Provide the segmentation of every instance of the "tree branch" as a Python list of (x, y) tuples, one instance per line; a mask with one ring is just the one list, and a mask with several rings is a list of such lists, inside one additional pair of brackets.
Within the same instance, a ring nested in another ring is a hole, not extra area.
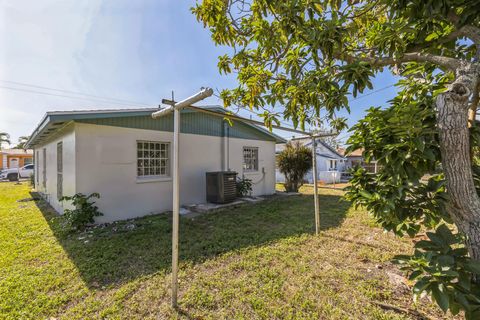
[(431, 47), (433, 45), (437, 45), (447, 43), (451, 41), (456, 40), (461, 37), (466, 37), (465, 31), (463, 27), (452, 32), (446, 36), (442, 38), (437, 39), (436, 41), (428, 42), (423, 42), (425, 43), (415, 45), (407, 50), (409, 52), (417, 52), (423, 49)]
[(450, 10), (447, 14), (447, 20), (451, 22), (451, 23), (457, 27), (459, 26), (460, 18), (456, 13), (454, 10)]
[(480, 59), (480, 28), (477, 27), (472, 25), (465, 25), (459, 28), (460, 21), (460, 17), (453, 11), (451, 11), (447, 14), (447, 18), (458, 30), (462, 30), (462, 35), (469, 38), (469, 39), (473, 41), (476, 47), (477, 51), (476, 56), (477, 60)]
[(274, 66), (272, 72), (272, 73), (276, 73), (278, 69), (280, 64), (280, 60), (287, 54), (291, 46), (290, 38), (289, 40), (288, 38), (287, 44), (284, 50), (272, 61), (271, 65), (273, 65)]
[(469, 38), (478, 46), (480, 45), (480, 28), (476, 27), (472, 25), (465, 25), (459, 30), (462, 30), (463, 35)]
[(392, 57), (381, 57), (377, 58), (371, 57), (359, 57), (350, 55), (346, 53), (340, 53), (336, 54), (335, 58), (341, 60), (345, 61), (349, 63), (361, 62), (365, 62), (377, 67), (400, 64), (410, 62), (429, 62), (446, 68), (455, 71), (460, 65), (460, 60), (453, 58), (440, 56), (427, 53), (413, 52), (409, 52), (411, 53), (406, 53), (401, 57), (396, 58)]

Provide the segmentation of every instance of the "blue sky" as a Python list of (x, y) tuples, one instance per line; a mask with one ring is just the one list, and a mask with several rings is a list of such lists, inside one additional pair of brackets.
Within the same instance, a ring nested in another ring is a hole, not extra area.
[[(196, 1), (152, 0), (137, 1), (117, 0), (94, 1), (54, 0), (31, 1), (25, 0), (3, 0), (0, 9), (0, 107), (0, 130), (11, 134), (12, 141), (16, 141), (19, 136), (30, 134), (46, 111), (57, 110), (127, 108), (125, 104), (75, 99), (37, 94), (18, 90), (40, 91), (63, 95), (72, 95), (11, 83), (16, 82), (138, 102), (134, 107), (157, 106), (163, 98), (169, 98), (173, 89), (178, 99), (194, 94), (202, 85), (220, 89), (235, 87), (235, 77), (219, 75), (216, 65), (218, 55), (228, 52), (228, 48), (216, 47), (210, 39), (210, 35), (190, 12), (189, 8), (194, 5)], [(364, 115), (364, 110), (373, 105), (383, 105), (396, 94), (395, 88), (390, 88), (351, 102), (352, 113), (347, 116), (350, 126)], [(377, 76), (374, 82), (374, 91), (394, 83), (395, 79), (387, 71)], [(218, 98), (213, 97), (203, 102), (206, 104), (221, 104)], [(242, 111), (241, 115), (250, 117), (250, 112)], [(283, 136), (287, 137), (291, 134), (279, 132)], [(343, 132), (340, 137), (347, 136)]]

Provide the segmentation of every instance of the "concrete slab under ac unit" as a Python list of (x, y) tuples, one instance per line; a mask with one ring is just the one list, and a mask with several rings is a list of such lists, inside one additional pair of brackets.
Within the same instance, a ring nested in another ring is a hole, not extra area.
[(237, 207), (244, 204), (253, 204), (266, 200), (262, 197), (244, 197), (236, 200), (232, 202), (223, 204), (210, 203), (194, 204), (185, 205), (181, 208), (180, 213), (183, 216), (187, 218), (193, 218), (198, 216), (202, 214), (219, 211), (224, 209), (233, 208)]

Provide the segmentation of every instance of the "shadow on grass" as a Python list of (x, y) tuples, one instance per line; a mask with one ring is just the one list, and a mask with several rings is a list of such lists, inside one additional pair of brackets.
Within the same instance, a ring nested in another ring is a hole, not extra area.
[[(114, 285), (159, 272), (164, 273), (170, 272), (171, 258), (171, 215), (165, 214), (149, 216), (99, 227), (80, 233), (65, 233), (61, 227), (62, 217), (58, 216), (48, 203), (42, 200), (36, 200), (36, 205), (41, 211), (58, 240), (78, 269), (84, 281), (91, 287)], [(311, 195), (276, 197), (254, 205), (248, 204), (236, 208), (199, 216), (194, 219), (180, 218), (180, 262), (185, 263), (197, 263), (219, 254), (252, 246), (259, 246), (282, 238), (314, 233), (313, 199)], [(320, 199), (321, 207), (321, 221), (323, 230), (339, 226), (345, 217), (350, 204), (337, 195), (321, 195)], [(37, 195), (31, 194), (37, 199)]]

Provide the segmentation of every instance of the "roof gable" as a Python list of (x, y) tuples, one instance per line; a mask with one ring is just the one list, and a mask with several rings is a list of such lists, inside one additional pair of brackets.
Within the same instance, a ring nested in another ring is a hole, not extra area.
[[(317, 146), (321, 147), (322, 148), (327, 152), (325, 153), (329, 153), (334, 157), (343, 159), (345, 157), (340, 154), (333, 148), (323, 141), (319, 139), (316, 139)], [(312, 142), (311, 140), (310, 142), (306, 143), (305, 146), (309, 146), (313, 143)]]

